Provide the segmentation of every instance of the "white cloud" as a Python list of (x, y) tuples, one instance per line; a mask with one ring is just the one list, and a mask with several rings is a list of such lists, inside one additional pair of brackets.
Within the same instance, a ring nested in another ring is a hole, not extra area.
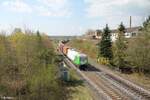
[(39, 0), (39, 1), (52, 8), (58, 9), (62, 8), (67, 5), (68, 1), (69, 0)]
[(150, 0), (84, 0), (85, 6), (86, 6), (85, 11), (86, 13), (86, 17), (95, 19), (94, 18), (98, 19), (98, 21), (94, 23), (102, 27), (103, 26), (107, 23), (107, 25), (108, 23), (110, 28), (115, 28), (119, 26), (117, 25), (121, 23), (119, 22), (123, 22), (126, 27), (129, 27), (129, 16), (132, 16), (132, 26), (136, 26), (141, 25), (144, 20), (144, 18), (148, 16), (150, 13)]
[(8, 1), (3, 1), (2, 4), (3, 8), (7, 10), (15, 12), (28, 13), (37, 13), (35, 14), (43, 16), (58, 17), (65, 17), (63, 16), (67, 17), (71, 15), (69, 4), (69, 0), (35, 0), (34, 3), (35, 4), (29, 4), (29, 2), (27, 3), (26, 4), (25, 0), (6, 0)]
[(70, 14), (70, 12), (69, 11), (64, 9), (65, 10), (53, 10), (48, 7), (42, 6), (43, 5), (39, 6), (36, 6), (34, 7), (36, 12), (40, 15), (42, 16), (46, 16), (57, 17), (69, 16)]
[(38, 0), (40, 4), (41, 5), (36, 5), (35, 8), (38, 13), (43, 16), (47, 16), (58, 17), (70, 16), (71, 14), (71, 12), (69, 10), (69, 0)]
[(2, 2), (2, 6), (11, 11), (20, 12), (24, 12), (28, 13), (32, 12), (32, 8), (26, 3), (21, 0), (10, 0)]
[[(145, 11), (148, 11), (148, 9), (150, 10), (149, 8), (150, 6), (150, 1), (148, 0), (84, 0), (84, 1), (87, 5), (86, 11), (89, 18), (90, 17), (99, 17), (114, 16), (120, 16), (124, 14), (127, 15), (128, 11), (130, 14), (132, 10), (134, 14), (135, 13), (141, 13)], [(135, 12), (133, 11), (138, 10)], [(146, 13), (150, 13), (150, 11), (149, 12)]]

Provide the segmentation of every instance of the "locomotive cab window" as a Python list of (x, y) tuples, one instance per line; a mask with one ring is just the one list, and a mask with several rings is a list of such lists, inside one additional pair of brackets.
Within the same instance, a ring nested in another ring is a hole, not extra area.
[(80, 60), (82, 63), (86, 63), (87, 61), (87, 57), (86, 56), (82, 56), (81, 55)]

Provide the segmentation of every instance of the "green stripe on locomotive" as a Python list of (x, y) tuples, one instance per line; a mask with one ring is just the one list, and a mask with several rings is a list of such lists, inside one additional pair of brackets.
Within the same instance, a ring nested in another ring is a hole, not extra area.
[(73, 61), (76, 65), (80, 65), (80, 56), (78, 55), (76, 55), (74, 61)]
[(74, 64), (75, 64), (79, 66), (81, 65), (85, 65), (89, 62), (87, 61), (81, 62), (80, 56), (78, 55), (76, 55), (74, 61), (73, 60)]

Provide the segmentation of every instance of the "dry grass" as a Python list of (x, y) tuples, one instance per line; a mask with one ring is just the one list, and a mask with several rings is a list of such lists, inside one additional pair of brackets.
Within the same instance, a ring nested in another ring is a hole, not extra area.
[(69, 100), (93, 100), (93, 97), (91, 92), (87, 86), (86, 87), (84, 83), (73, 69), (69, 69), (70, 73), (71, 86), (70, 84), (68, 88), (68, 89), (70, 92)]
[(125, 78), (139, 85), (140, 86), (144, 87), (145, 89), (150, 90), (150, 77), (148, 77), (144, 75), (139, 74), (139, 73), (125, 74), (120, 73), (118, 74)]
[[(88, 89), (80, 79), (80, 78), (74, 70), (70, 69), (69, 70), (70, 76), (70, 80), (73, 82), (68, 83), (67, 88), (67, 89), (69, 93), (69, 95), (68, 100), (93, 100), (91, 91)], [(58, 45), (58, 42), (55, 42), (54, 40), (53, 44), (55, 48), (56, 49)], [(78, 40), (77, 42), (79, 42)], [(73, 41), (72, 43), (74, 43)]]
[(68, 43), (69, 46), (74, 47), (84, 53), (91, 57), (91, 58), (96, 59), (97, 57), (98, 51), (95, 43), (94, 45), (93, 42), (88, 40), (79, 40), (75, 39), (71, 41)]
[(90, 93), (89, 94), (89, 90), (84, 86), (79, 86), (75, 87), (71, 87), (70, 90), (72, 91), (76, 91), (73, 93), (72, 94), (69, 100), (93, 100), (93, 99)]
[[(78, 49), (79, 50), (80, 50), (88, 55), (88, 56), (94, 60), (95, 60), (97, 55), (98, 51), (96, 47), (95, 42), (90, 40), (72, 40), (69, 44), (70, 46)], [(137, 73), (129, 74), (125, 74), (117, 72), (118, 75), (123, 77), (141, 86), (149, 90), (150, 90), (150, 77), (143, 75), (141, 75)]]

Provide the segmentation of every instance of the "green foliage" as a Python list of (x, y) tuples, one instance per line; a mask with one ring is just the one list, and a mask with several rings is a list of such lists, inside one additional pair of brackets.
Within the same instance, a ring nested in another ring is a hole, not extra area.
[(109, 64), (109, 59), (108, 58), (100, 57), (97, 59), (97, 62), (103, 65), (109, 65), (110, 63)]
[(116, 41), (115, 42), (113, 49), (113, 52), (114, 56), (113, 54), (114, 58), (113, 59), (114, 65), (118, 67), (118, 68), (125, 67), (126, 63), (125, 60), (126, 54), (125, 53), (126, 47), (125, 34), (124, 36), (125, 32), (125, 28), (123, 24), (124, 23), (121, 23), (118, 29), (118, 36)]
[(56, 76), (55, 69), (54, 70), (55, 66), (51, 65), (49, 65), (48, 68), (44, 68), (44, 67), (40, 69), (40, 71), (28, 79), (28, 85), (30, 92), (27, 94), (26, 94), (28, 98), (35, 100), (35, 99), (50, 100), (59, 100), (59, 95), (61, 98), (61, 89), (62, 89), (59, 84), (58, 79), (57, 81), (55, 74)]
[(144, 22), (143, 26), (144, 26), (142, 30), (138, 36), (133, 40), (131, 40), (129, 41), (129, 45), (127, 51), (127, 58), (126, 58), (128, 62), (129, 62), (132, 67), (139, 69), (140, 72), (143, 72), (144, 69), (149, 70), (150, 70), (150, 17)]
[(143, 29), (145, 29), (149, 26), (150, 22), (150, 16), (145, 20), (147, 21), (143, 22)]
[(61, 96), (63, 99), (64, 93), (61, 92), (62, 86), (60, 82), (58, 81), (57, 76), (57, 66), (54, 61), (55, 61), (55, 55), (53, 46), (49, 38), (45, 35), (41, 35), (40, 32), (34, 33), (24, 33), (19, 29), (15, 29), (11, 35), (7, 36), (3, 35), (0, 35), (0, 93), (1, 95), (12, 96), (22, 100), (38, 100), (36, 99), (43, 100), (59, 100)]
[(104, 57), (110, 59), (112, 58), (112, 50), (111, 49), (112, 45), (110, 35), (110, 31), (108, 25), (106, 25), (106, 27), (103, 31), (102, 38), (99, 44), (99, 56)]

